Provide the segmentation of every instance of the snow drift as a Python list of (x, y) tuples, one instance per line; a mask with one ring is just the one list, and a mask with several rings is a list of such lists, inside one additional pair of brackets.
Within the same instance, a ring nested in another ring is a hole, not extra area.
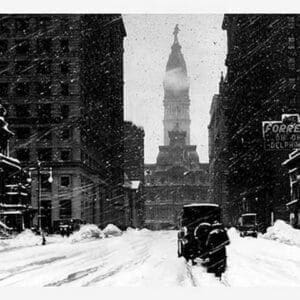
[(274, 225), (268, 228), (267, 231), (262, 237), (266, 239), (274, 240), (290, 245), (296, 245), (300, 247), (300, 230), (294, 229), (293, 227), (281, 220), (277, 220)]
[(74, 233), (70, 236), (70, 239), (71, 243), (79, 242), (81, 241), (93, 239), (103, 238), (104, 236), (103, 232), (95, 225), (93, 224), (88, 224), (80, 227), (80, 230)]
[(118, 236), (122, 235), (122, 231), (116, 226), (112, 224), (108, 224), (104, 229), (103, 232), (105, 236), (105, 237)]
[(31, 230), (27, 229), (22, 232), (14, 237), (13, 236), (9, 239), (1, 240), (0, 245), (0, 250), (11, 248), (25, 247), (39, 245), (37, 244), (41, 244), (41, 237), (34, 234)]

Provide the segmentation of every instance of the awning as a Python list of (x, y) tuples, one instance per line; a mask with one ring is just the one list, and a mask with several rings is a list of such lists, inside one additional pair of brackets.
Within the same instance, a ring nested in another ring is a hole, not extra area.
[(294, 172), (298, 170), (298, 168), (294, 168), (290, 170), (289, 170), (288, 174), (289, 172), (289, 174)]
[(26, 208), (26, 205), (22, 204), (12, 204), (0, 203), (0, 207), (3, 208)]
[(286, 203), (286, 206), (290, 206), (297, 203), (297, 202), (300, 200), (296, 199), (290, 202)]
[(0, 215), (22, 215), (22, 212), (20, 211), (14, 210), (10, 210), (12, 211), (0, 211)]
[(1, 227), (7, 230), (11, 230), (14, 228), (9, 227), (4, 223), (0, 221), (0, 227)]
[(12, 168), (21, 170), (20, 161), (16, 159), (12, 158), (8, 156), (6, 156), (0, 153), (0, 165), (6, 166)]

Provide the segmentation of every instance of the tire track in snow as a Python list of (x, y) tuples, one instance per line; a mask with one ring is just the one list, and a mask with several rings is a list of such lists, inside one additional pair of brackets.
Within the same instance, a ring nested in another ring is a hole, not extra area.
[(61, 280), (51, 283), (44, 285), (44, 287), (50, 287), (55, 286), (57, 287), (62, 285), (82, 278), (89, 275), (90, 274), (97, 271), (98, 269), (98, 267), (93, 267), (95, 268), (91, 268), (75, 272), (70, 274), (65, 278)]
[(66, 258), (66, 256), (60, 256), (58, 257), (54, 257), (38, 261), (34, 262), (21, 266), (20, 266), (6, 270), (1, 270), (0, 273), (10, 273), (9, 275), (2, 277), (0, 277), (0, 281), (2, 281), (11, 277), (15, 276), (16, 273), (19, 274), (38, 269), (44, 266), (44, 265), (52, 263)]

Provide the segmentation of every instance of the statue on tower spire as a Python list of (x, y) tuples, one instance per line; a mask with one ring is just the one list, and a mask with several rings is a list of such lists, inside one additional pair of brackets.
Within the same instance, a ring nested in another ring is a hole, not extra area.
[(180, 30), (178, 26), (178, 24), (176, 24), (176, 25), (173, 32), (174, 38), (174, 43), (178, 43), (178, 34)]

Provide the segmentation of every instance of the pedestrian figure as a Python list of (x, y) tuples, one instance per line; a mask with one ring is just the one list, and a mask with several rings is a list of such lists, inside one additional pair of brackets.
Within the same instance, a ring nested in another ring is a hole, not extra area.
[(65, 234), (65, 232), (64, 227), (62, 226), (60, 226), (60, 233), (63, 238)]
[(42, 232), (42, 245), (46, 245), (46, 240), (44, 232)]
[(69, 237), (70, 235), (70, 230), (71, 232), (70, 227), (69, 225), (66, 229), (66, 236)]
[(216, 277), (221, 278), (222, 274), (225, 272), (226, 268), (227, 261), (226, 250), (226, 246), (230, 244), (229, 238), (226, 231), (223, 226), (223, 225), (215, 221), (212, 226), (212, 228), (207, 238), (206, 244), (208, 255), (207, 273), (214, 273)]

